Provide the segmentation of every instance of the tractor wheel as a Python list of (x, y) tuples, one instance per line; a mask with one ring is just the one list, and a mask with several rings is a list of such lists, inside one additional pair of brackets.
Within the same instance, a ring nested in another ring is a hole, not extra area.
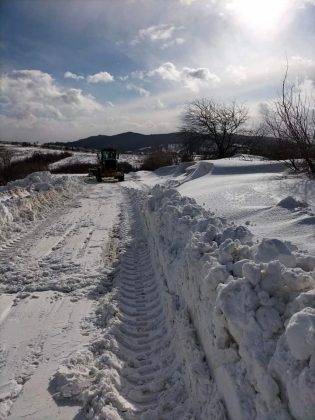
[(116, 177), (115, 178), (120, 182), (124, 181), (124, 174), (120, 175), (119, 175)]
[(102, 182), (102, 174), (100, 169), (99, 168), (96, 172), (95, 177), (96, 175), (96, 181), (98, 182)]

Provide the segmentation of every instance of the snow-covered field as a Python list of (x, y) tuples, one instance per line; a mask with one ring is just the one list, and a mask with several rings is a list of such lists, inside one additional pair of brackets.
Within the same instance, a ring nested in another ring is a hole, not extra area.
[(4, 146), (13, 152), (13, 161), (17, 161), (25, 159), (30, 157), (36, 153), (47, 154), (55, 153), (57, 154), (63, 152), (62, 150), (55, 150), (47, 148), (39, 147), (28, 146), (28, 147), (17, 146), (10, 144), (4, 144)]
[[(65, 165), (72, 164), (84, 163), (88, 163), (92, 165), (97, 163), (97, 157), (96, 153), (80, 152), (72, 152), (73, 156), (63, 159), (54, 163), (50, 165), (50, 169), (61, 167)], [(119, 154), (119, 162), (127, 162), (131, 164), (135, 168), (139, 168), (141, 165), (143, 157), (141, 155), (129, 154)]]
[(315, 412), (315, 257), (310, 256), (314, 250), (314, 181), (289, 176), (278, 163), (235, 158), (221, 161), (204, 161), (159, 169), (156, 173), (141, 172), (129, 174), (125, 182), (96, 184), (81, 177), (52, 176), (48, 173), (35, 174), (0, 189), (0, 418), (22, 419), (217, 419), (258, 420), (285, 419), (312, 420)]
[[(97, 155), (93, 152), (89, 152), (71, 151), (68, 153), (72, 153), (72, 156), (62, 159), (49, 165), (49, 169), (54, 169), (65, 165), (72, 164), (87, 163), (92, 165), (97, 162)], [(13, 161), (20, 160), (30, 157), (35, 153), (52, 154), (56, 153), (56, 154), (64, 152), (62, 150), (45, 148), (33, 147), (32, 146), (26, 147), (18, 147), (13, 145), (7, 144), (6, 147), (13, 151), (14, 155), (13, 157)], [(121, 153), (119, 156), (119, 161), (123, 162), (127, 162), (131, 164), (134, 168), (139, 168), (141, 165), (143, 160), (143, 156), (138, 154)]]

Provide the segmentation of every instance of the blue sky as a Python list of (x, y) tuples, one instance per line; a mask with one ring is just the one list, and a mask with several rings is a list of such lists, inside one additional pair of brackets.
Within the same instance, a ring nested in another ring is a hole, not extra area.
[(291, 79), (299, 78), (304, 88), (310, 92), (314, 87), (315, 75), (315, 0), (66, 0), (1, 0), (1, 75), (0, 134), (2, 139), (50, 141), (75, 139), (96, 134), (110, 134), (126, 131), (153, 133), (175, 131), (179, 124), (179, 117), (186, 103), (198, 97), (211, 97), (221, 101), (237, 100), (248, 105), (253, 121), (258, 118), (261, 104), (276, 97), (288, 58)]

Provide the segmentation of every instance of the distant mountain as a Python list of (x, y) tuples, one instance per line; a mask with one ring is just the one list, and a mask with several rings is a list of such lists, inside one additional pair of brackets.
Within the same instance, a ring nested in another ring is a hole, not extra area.
[(72, 147), (92, 149), (100, 149), (108, 147), (114, 147), (123, 152), (126, 151), (133, 151), (149, 147), (164, 146), (178, 142), (177, 133), (161, 134), (155, 134), (147, 135), (131, 132), (127, 132), (111, 136), (101, 135), (93, 136), (75, 141), (65, 143), (63, 144)]

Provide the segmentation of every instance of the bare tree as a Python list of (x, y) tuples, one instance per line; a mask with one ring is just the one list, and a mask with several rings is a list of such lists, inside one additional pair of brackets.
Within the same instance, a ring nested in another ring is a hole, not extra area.
[(182, 123), (180, 133), (191, 150), (194, 146), (203, 151), (208, 157), (221, 158), (232, 156), (235, 152), (235, 135), (240, 134), (243, 126), (246, 122), (248, 118), (248, 112), (246, 107), (235, 103), (225, 104), (217, 103), (210, 99), (204, 98), (196, 100), (188, 105), (182, 116)]
[(267, 106), (263, 112), (264, 124), (267, 132), (277, 139), (280, 159), (286, 159), (292, 169), (296, 171), (306, 171), (313, 174), (315, 173), (315, 107), (314, 98), (302, 93), (301, 84), (299, 83), (288, 84), (288, 66), (287, 68), (282, 83), (281, 97), (273, 101), (271, 105)]
[(14, 156), (14, 152), (13, 150), (2, 145), (0, 147), (0, 184), (6, 184), (8, 180), (8, 175), (13, 157)]
[(203, 139), (202, 137), (201, 137), (196, 133), (190, 131), (184, 127), (182, 127), (178, 134), (179, 141), (181, 145), (181, 149), (179, 153), (181, 161), (184, 162), (193, 161), (194, 157), (195, 154), (199, 154), (201, 147)]

